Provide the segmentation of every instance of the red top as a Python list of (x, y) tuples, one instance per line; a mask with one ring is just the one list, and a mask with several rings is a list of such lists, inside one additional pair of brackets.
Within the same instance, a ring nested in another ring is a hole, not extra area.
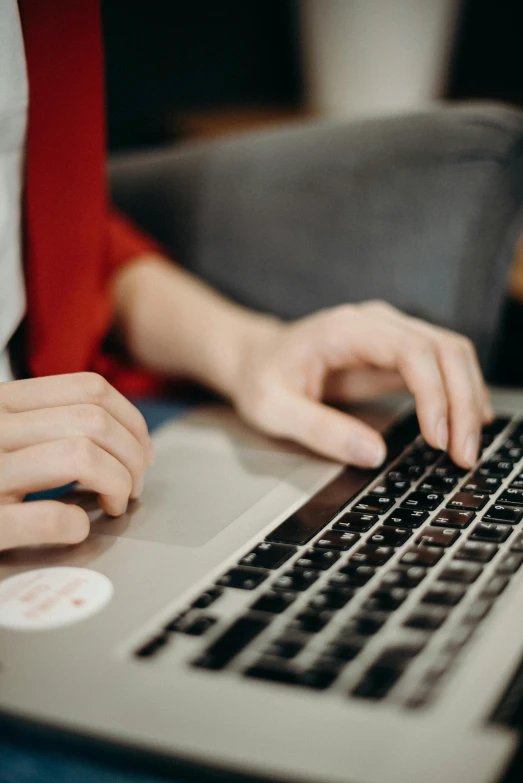
[(99, 0), (19, 0), (29, 80), (29, 104), (24, 231), (28, 326), (27, 360), (31, 373), (36, 376), (97, 369), (128, 394), (153, 392), (158, 386), (150, 376), (118, 370), (116, 364), (101, 355), (101, 344), (110, 327), (112, 318), (109, 297), (110, 278), (114, 270), (145, 252), (159, 249), (155, 243), (135, 228), (122, 216), (110, 211), (107, 204), (104, 78)]

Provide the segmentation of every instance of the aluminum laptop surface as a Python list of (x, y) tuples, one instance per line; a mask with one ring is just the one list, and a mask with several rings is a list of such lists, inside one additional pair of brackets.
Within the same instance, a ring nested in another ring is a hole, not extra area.
[[(393, 587), (376, 591), (382, 573), (410, 570), (399, 563), (426, 531), (426, 523), (406, 531), (395, 541), (389, 565), (357, 588), (343, 586), (343, 565), (382, 527), (383, 514), (349, 544), (342, 517), (359, 504), (365, 518), (365, 494), (382, 483), (389, 468), (366, 475), (308, 455), (285, 444), (271, 442), (247, 429), (226, 409), (201, 409), (161, 428), (155, 436), (157, 460), (150, 470), (143, 498), (123, 517), (112, 521), (91, 505), (92, 533), (82, 546), (3, 554), (0, 559), (0, 710), (7, 716), (19, 717), (218, 769), (277, 780), (334, 783), (400, 783), (427, 781), (490, 783), (499, 779), (515, 751), (519, 735), (502, 721), (493, 718), (520, 663), (523, 647), (523, 569), (512, 568), (503, 591), (481, 613), (481, 597), (512, 553), (493, 549), (439, 630), (406, 625), (422, 588)], [(362, 652), (341, 662), (336, 673), (315, 664), (355, 622), (353, 608), (371, 605), (371, 617), (387, 614), (385, 626), (368, 637)], [(292, 626), (307, 642), (297, 657), (300, 675), (274, 676), (263, 669), (267, 656), (274, 658), (274, 640)], [(306, 543), (282, 543), (275, 530), (291, 531), (293, 513), (329, 496), (325, 524)], [(422, 569), (428, 590), (464, 546), (481, 514), (470, 527), (437, 528), (436, 535), (443, 560)], [(315, 628), (309, 602), (318, 594), (347, 597), (339, 611), (318, 613), (326, 627)], [(295, 609), (279, 613), (250, 608), (265, 595), (290, 596)], [(494, 399), (497, 410), (517, 416), (523, 414), (523, 395), (499, 392)], [(405, 406), (404, 401), (366, 412), (383, 430)], [(269, 569), (258, 568), (250, 553), (281, 550), (288, 560)], [(499, 497), (523, 470), (523, 460), (517, 458), (491, 498)], [(419, 648), (397, 676), (396, 656)], [(511, 521), (508, 542), (520, 539), (523, 521)], [(407, 496), (395, 494), (386, 516), (397, 512)], [(493, 439), (486, 456), (508, 438), (508, 427)], [(430, 511), (430, 520), (449, 505), (449, 495)], [(456, 478), (452, 498), (470, 479), (470, 475)], [(487, 525), (488, 535), (501, 535), (507, 525)], [(416, 476), (407, 491), (414, 492), (424, 476)], [(302, 585), (306, 572), (317, 586)], [(381, 660), (383, 638), (390, 658)], [(330, 589), (335, 573), (341, 589)], [(234, 634), (235, 656), (228, 652)], [(23, 598), (31, 611), (19, 610)], [(468, 565), (456, 571), (474, 573)], [(390, 615), (390, 602), (400, 602)]]

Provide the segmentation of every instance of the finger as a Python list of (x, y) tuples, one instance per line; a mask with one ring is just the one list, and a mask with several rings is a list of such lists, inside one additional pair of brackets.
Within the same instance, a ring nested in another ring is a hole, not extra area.
[(405, 384), (398, 372), (373, 368), (364, 368), (335, 372), (330, 374), (324, 389), (324, 398), (331, 401), (348, 402), (357, 402), (370, 400), (405, 388)]
[(472, 467), (477, 459), (482, 424), (489, 420), (490, 407), (488, 390), (484, 381), (474, 347), (468, 339), (452, 332), (416, 321), (416, 329), (431, 336), (434, 341), (445, 385), (449, 406), (450, 436), (449, 452), (454, 461), (464, 467)]
[(13, 382), (4, 384), (0, 388), (0, 411), (15, 413), (45, 408), (73, 405), (84, 403), (97, 405), (103, 408), (138, 439), (147, 453), (151, 453), (152, 447), (144, 417), (125, 397), (116, 390), (101, 376), (94, 373), (75, 373), (66, 375), (52, 376)]
[(481, 425), (492, 420), (493, 415), (489, 394), (474, 347), (470, 340), (449, 330), (429, 324), (419, 319), (406, 316), (393, 308), (385, 308), (384, 317), (396, 322), (403, 320), (418, 332), (428, 338), (435, 346), (445, 386), (448, 402), (450, 430), (450, 454), (457, 463), (465, 467), (471, 467), (477, 459)]
[(23, 546), (32, 546), (46, 544), (72, 544), (79, 543), (87, 537), (90, 528), (88, 514), (77, 506), (64, 504), (57, 501), (40, 501), (29, 503), (16, 503), (0, 506), (0, 550), (5, 550)]
[(135, 436), (103, 408), (97, 405), (82, 404), (46, 409), (44, 414), (41, 410), (28, 411), (4, 417), (0, 429), (0, 449), (5, 452), (12, 452), (42, 443), (70, 437), (87, 437), (118, 460), (127, 468), (133, 479), (132, 497), (139, 497), (143, 488), (143, 475), (145, 467), (146, 455), (140, 443)]
[(467, 358), (467, 349), (461, 344), (454, 340), (452, 344), (448, 341), (440, 346), (439, 353), (439, 359), (442, 369), (450, 402), (450, 428), (451, 434), (449, 452), (452, 458), (457, 464), (467, 468), (473, 466), (477, 459), (478, 455), (481, 424), (483, 420), (484, 397), (481, 389), (476, 389), (472, 380), (471, 365)]
[(325, 405), (291, 392), (282, 391), (271, 412), (272, 421), (263, 422), (264, 429), (271, 430), (280, 437), (287, 437), (330, 459), (362, 467), (376, 467), (384, 461), (386, 454), (386, 447), (383, 439), (379, 433), (359, 420)]
[(448, 441), (447, 408), (446, 392), (434, 347), (427, 338), (408, 328), (405, 323), (392, 319), (377, 319), (376, 314), (364, 308), (352, 310), (340, 308), (328, 315), (318, 324), (313, 337), (316, 351), (330, 368), (340, 370), (357, 363), (398, 372), (415, 399), (420, 428), (425, 439), (436, 448), (445, 449)]
[(125, 512), (132, 487), (132, 479), (128, 470), (114, 457), (85, 437), (58, 440), (29, 447), (0, 457), (0, 497), (11, 500), (18, 500), (24, 497), (27, 493), (45, 490), (77, 481), (87, 488), (96, 492), (101, 506), (110, 515), (117, 516)]

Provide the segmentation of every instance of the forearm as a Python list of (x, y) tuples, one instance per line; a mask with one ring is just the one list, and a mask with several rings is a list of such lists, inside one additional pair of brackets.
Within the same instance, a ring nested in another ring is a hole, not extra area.
[(276, 326), (274, 320), (241, 307), (229, 301), (181, 268), (158, 256), (150, 255), (142, 258), (120, 270), (115, 279), (113, 288), (116, 311), (116, 322), (131, 356), (143, 366), (170, 376), (188, 378), (209, 386), (225, 396), (230, 396), (247, 352), (259, 335), (261, 339)]

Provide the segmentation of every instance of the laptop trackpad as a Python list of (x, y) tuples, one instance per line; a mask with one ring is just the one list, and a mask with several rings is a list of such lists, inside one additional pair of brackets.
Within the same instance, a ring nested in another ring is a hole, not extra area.
[(155, 437), (156, 461), (147, 471), (146, 487), (140, 502), (131, 504), (127, 513), (116, 519), (109, 518), (97, 508), (93, 498), (87, 505), (94, 532), (145, 541), (189, 547), (201, 547), (265, 496), (304, 461), (304, 457), (285, 448), (276, 446), (260, 436), (240, 426), (222, 410), (213, 417), (210, 413), (189, 415), (186, 419), (164, 427)]

